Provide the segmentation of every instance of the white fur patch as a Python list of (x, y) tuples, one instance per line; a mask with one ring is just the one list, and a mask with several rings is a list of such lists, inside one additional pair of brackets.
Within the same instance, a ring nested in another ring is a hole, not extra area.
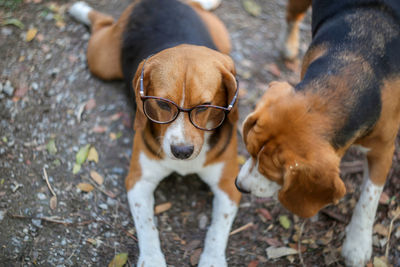
[(90, 26), (92, 24), (91, 23), (88, 16), (89, 13), (92, 9), (87, 3), (83, 2), (76, 2), (70, 7), (68, 11), (70, 15), (78, 21), (85, 24), (86, 25)]
[(376, 212), (383, 186), (374, 185), (369, 178), (368, 164), (365, 162), (364, 173), (364, 180), (361, 195), (355, 208), (350, 222), (346, 229), (346, 238), (342, 248), (342, 255), (344, 258), (347, 266), (364, 266), (370, 259), (372, 252), (372, 238), (373, 226)]
[(196, 2), (200, 4), (201, 5), (203, 9), (207, 10), (211, 10), (215, 9), (220, 5), (221, 1), (222, 0), (192, 0), (192, 2)]
[(237, 179), (237, 183), (240, 188), (246, 191), (248, 191), (252, 194), (259, 197), (272, 197), (270, 196), (276, 197), (279, 190), (280, 190), (281, 186), (265, 177), (258, 171), (258, 161), (255, 165), (251, 157), (242, 167), (240, 171)]
[[(160, 247), (160, 243), (157, 230), (154, 223), (154, 198), (153, 193), (160, 181), (174, 171), (182, 175), (186, 175), (192, 173), (198, 173), (201, 179), (209, 185), (214, 194), (213, 209), (213, 218), (206, 237), (204, 250), (200, 260), (199, 266), (204, 267), (222, 267), (226, 266), (225, 250), (231, 226), (237, 211), (237, 206), (218, 185), (224, 168), (224, 163), (217, 163), (203, 167), (206, 160), (207, 145), (203, 145), (202, 149), (196, 158), (189, 160), (174, 160), (170, 158), (166, 158), (162, 160), (153, 160), (149, 158), (143, 153), (140, 154), (139, 161), (142, 168), (142, 177), (128, 193), (128, 199), (138, 235), (140, 253), (138, 266), (148, 266), (161, 267), (166, 266), (165, 260)], [(206, 138), (210, 135), (206, 133)]]

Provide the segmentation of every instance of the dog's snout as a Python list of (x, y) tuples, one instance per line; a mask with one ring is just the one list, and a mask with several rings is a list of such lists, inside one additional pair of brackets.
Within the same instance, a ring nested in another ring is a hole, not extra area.
[(248, 194), (251, 192), (246, 190), (245, 190), (238, 185), (238, 178), (236, 178), (235, 181), (235, 185), (239, 192), (243, 193)]
[(192, 155), (194, 150), (194, 146), (192, 145), (171, 145), (171, 151), (174, 156), (179, 159), (187, 159)]

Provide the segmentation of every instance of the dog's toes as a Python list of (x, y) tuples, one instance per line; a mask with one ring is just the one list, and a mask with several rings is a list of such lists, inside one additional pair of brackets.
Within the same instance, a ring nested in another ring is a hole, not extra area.
[(89, 19), (88, 14), (92, 9), (87, 3), (80, 1), (79, 1), (70, 6), (68, 12), (73, 18), (82, 23), (86, 25), (90, 26), (91, 23)]
[(341, 253), (345, 261), (346, 266), (364, 266), (370, 260), (372, 252), (372, 244), (371, 235), (367, 236), (363, 234), (356, 235), (359, 237), (356, 237), (348, 234), (344, 243), (342, 249)]

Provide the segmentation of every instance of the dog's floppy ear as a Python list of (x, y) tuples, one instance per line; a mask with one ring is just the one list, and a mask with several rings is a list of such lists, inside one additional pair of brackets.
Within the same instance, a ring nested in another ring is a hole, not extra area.
[(285, 170), (283, 186), (278, 195), (280, 202), (290, 211), (302, 217), (307, 218), (314, 216), (317, 212), (325, 206), (332, 203), (337, 203), (343, 197), (346, 192), (345, 186), (339, 176), (339, 157), (332, 150), (324, 150), (323, 153), (317, 153), (317, 156), (308, 162), (294, 161), (285, 166)]
[[(132, 82), (132, 87), (134, 91), (135, 98), (136, 104), (136, 111), (134, 123), (134, 129), (135, 131), (142, 130), (144, 129), (148, 120), (144, 113), (142, 101), (140, 97), (140, 78), (143, 66), (143, 65), (145, 61), (144, 59), (139, 65), (137, 69), (136, 73)], [(146, 69), (144, 75), (143, 82), (144, 86), (148, 85), (148, 75), (145, 75), (149, 73), (148, 72), (149, 67), (147, 63), (146, 65)]]
[[(236, 73), (235, 66), (233, 61), (229, 56), (225, 55), (220, 55), (224, 58), (222, 60), (223, 66), (220, 71), (221, 71), (222, 79), (223, 84), (227, 91), (227, 103), (230, 104), (235, 95), (236, 91), (236, 90), (240, 89), (238, 87), (237, 81), (235, 77)], [(231, 111), (229, 112), (228, 117), (229, 122), (235, 125), (239, 118), (238, 107), (238, 100), (237, 98)]]

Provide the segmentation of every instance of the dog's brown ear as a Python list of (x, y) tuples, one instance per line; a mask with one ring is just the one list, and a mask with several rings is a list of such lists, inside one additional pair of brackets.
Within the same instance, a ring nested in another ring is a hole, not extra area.
[[(136, 104), (136, 110), (134, 124), (134, 130), (136, 131), (143, 130), (145, 127), (148, 120), (147, 119), (144, 113), (142, 101), (140, 97), (140, 78), (144, 62), (143, 60), (139, 65), (137, 69), (136, 73), (132, 82), (132, 87), (134, 91)], [(148, 75), (146, 75), (146, 73), (148, 74), (148, 64), (146, 64), (146, 69), (144, 75), (143, 82), (144, 86), (148, 85)]]
[(254, 111), (253, 113), (249, 114), (246, 118), (243, 123), (242, 130), (242, 134), (244, 142), (247, 147), (248, 144), (248, 137), (249, 131), (253, 128), (257, 121), (257, 115)]
[(310, 161), (306, 162), (294, 161), (285, 166), (285, 172), (283, 186), (278, 195), (280, 202), (290, 211), (302, 217), (307, 218), (314, 216), (317, 212), (325, 206), (332, 203), (336, 203), (346, 194), (346, 188), (339, 176), (339, 157), (335, 154), (333, 150), (325, 150)]
[[(222, 58), (223, 56), (222, 62), (224, 67), (221, 70), (222, 80), (223, 84), (227, 91), (227, 104), (229, 105), (234, 97), (236, 92), (239, 88), (238, 87), (237, 81), (235, 77), (236, 73), (235, 66), (233, 61), (229, 56), (221, 54)], [(228, 117), (229, 122), (235, 125), (239, 118), (238, 107), (238, 98), (237, 98), (231, 111), (229, 112)]]

